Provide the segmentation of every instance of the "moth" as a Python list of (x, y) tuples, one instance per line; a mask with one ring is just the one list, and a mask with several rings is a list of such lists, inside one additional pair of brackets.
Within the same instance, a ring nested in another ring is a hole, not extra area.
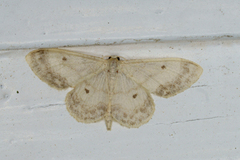
[(74, 88), (66, 95), (65, 101), (67, 109), (71, 116), (75, 118), (78, 122), (89, 123), (97, 122), (101, 120), (105, 120), (107, 130), (111, 130), (112, 121), (118, 122), (121, 125), (130, 128), (137, 128), (149, 121), (153, 115), (155, 110), (155, 105), (151, 95), (152, 94), (165, 98), (171, 97), (187, 89), (198, 80), (204, 70), (197, 64), (186, 59), (176, 58), (145, 59), (127, 60), (122, 60), (122, 58), (117, 56), (109, 56), (109, 58), (102, 58), (61, 49), (39, 49), (31, 52), (26, 56), (26, 60), (32, 70), (39, 78), (50, 86), (59, 90), (70, 88)]

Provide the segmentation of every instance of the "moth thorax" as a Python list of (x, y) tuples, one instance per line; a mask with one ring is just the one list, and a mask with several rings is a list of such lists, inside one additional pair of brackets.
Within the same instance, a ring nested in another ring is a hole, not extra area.
[(115, 58), (114, 58), (110, 60), (109, 65), (109, 72), (114, 74), (118, 72), (118, 62), (119, 60)]

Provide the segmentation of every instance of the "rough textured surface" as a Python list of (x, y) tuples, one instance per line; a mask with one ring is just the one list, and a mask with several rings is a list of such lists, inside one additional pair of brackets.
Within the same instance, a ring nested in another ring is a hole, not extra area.
[(124, 126), (131, 128), (136, 128), (148, 122), (151, 118), (155, 110), (153, 100), (150, 93), (166, 98), (173, 96), (185, 90), (198, 80), (202, 72), (202, 68), (195, 63), (184, 59), (176, 58), (149, 59), (143, 60), (121, 60), (116, 56), (110, 57), (107, 60), (95, 57), (59, 49), (41, 49), (30, 52), (26, 57), (27, 62), (37, 76), (42, 80), (51, 86), (58, 89), (64, 89), (70, 87), (75, 88), (68, 93), (65, 100), (68, 111), (77, 121), (87, 123), (95, 122), (104, 119), (108, 130), (111, 130), (112, 119)]

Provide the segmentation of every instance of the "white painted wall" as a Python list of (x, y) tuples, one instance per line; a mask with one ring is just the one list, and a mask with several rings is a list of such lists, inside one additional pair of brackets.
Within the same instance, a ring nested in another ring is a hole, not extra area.
[[(0, 122), (0, 159), (122, 159), (183, 159), (240, 159), (240, 111), (239, 107), (240, 101), (240, 73), (239, 69), (240, 59), (240, 42), (239, 38), (240, 18), (240, 2), (235, 0), (190, 1), (186, 0), (180, 1), (123, 1), (59, 1), (55, 0), (49, 1), (24, 0), (20, 1), (0, 1)], [(156, 104), (156, 110), (154, 116), (148, 123), (137, 129), (127, 129), (114, 122), (111, 132), (106, 131), (104, 122), (89, 124), (78, 123), (68, 113), (64, 104), (65, 95), (70, 90), (60, 91), (53, 89), (36, 77), (25, 61), (24, 56), (34, 48), (71, 46), (78, 45), (82, 47), (69, 48), (73, 50), (83, 51), (95, 56), (112, 55), (119, 55), (128, 58), (180, 57), (194, 61), (203, 67), (204, 71), (200, 79), (191, 88), (180, 94), (168, 99), (153, 96)], [(100, 44), (122, 44), (120, 45), (98, 45)]]

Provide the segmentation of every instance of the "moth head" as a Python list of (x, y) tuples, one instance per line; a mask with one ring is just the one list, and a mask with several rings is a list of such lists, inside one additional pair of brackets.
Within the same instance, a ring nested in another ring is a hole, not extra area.
[(120, 57), (116, 55), (111, 55), (113, 56), (109, 56), (108, 59), (116, 59), (120, 61)]

